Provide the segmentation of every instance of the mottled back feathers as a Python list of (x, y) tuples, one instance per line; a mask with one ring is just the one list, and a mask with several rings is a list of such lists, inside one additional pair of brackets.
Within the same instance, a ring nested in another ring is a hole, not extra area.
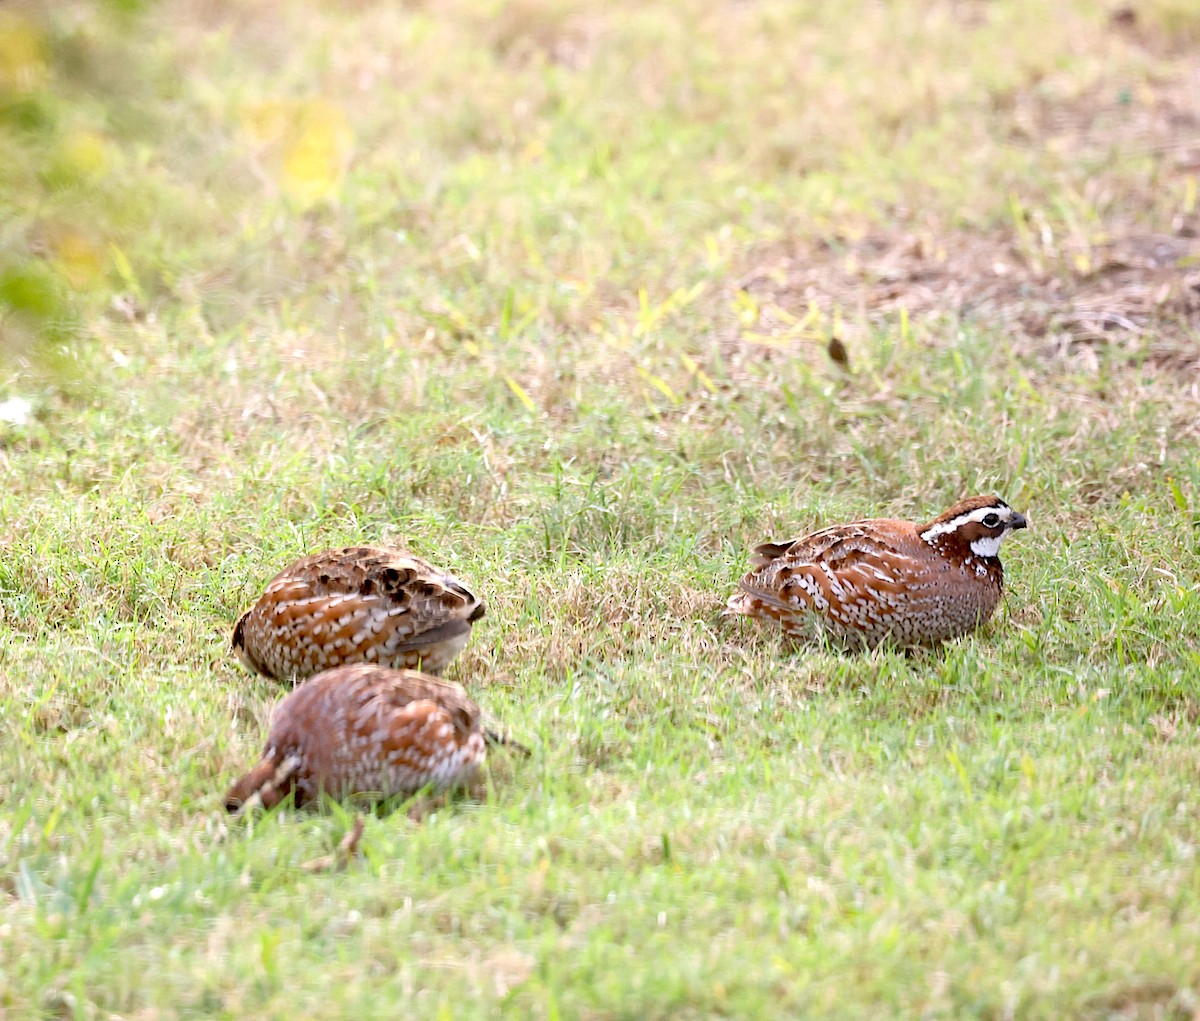
[(294, 681), (343, 664), (365, 662), (401, 669), (421, 669), (436, 676), (465, 647), (473, 622), (484, 616), (484, 604), (458, 579), (403, 550), (371, 546), (360, 546), (323, 552), (299, 560), (273, 578), (257, 603), (238, 620), (233, 636), (233, 647), (249, 667), (267, 676)]
[(261, 762), (229, 788), (225, 807), (234, 812), (255, 801), (269, 808), (294, 791), (298, 805), (313, 800), (322, 792), (338, 798), (356, 795), (383, 797), (414, 792), (426, 786), (441, 788), (466, 783), (485, 760), (488, 734), (480, 725), (480, 710), (460, 686), (417, 672), (354, 664), (319, 673), (293, 690), (275, 708)]
[(960, 502), (925, 525), (894, 519), (871, 519), (827, 528), (787, 542), (762, 544), (753, 550), (752, 570), (742, 578), (728, 605), (730, 612), (776, 620), (787, 633), (805, 639), (824, 637), (854, 649), (889, 641), (899, 645), (932, 644), (967, 633), (989, 617), (1000, 600), (1004, 571), (997, 555), (1001, 539), (1012, 530), (1026, 527), (1025, 519), (996, 496), (977, 496)]

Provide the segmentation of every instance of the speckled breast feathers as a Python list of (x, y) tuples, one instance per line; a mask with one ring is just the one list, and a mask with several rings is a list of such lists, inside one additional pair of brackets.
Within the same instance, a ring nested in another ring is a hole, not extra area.
[(996, 496), (981, 496), (962, 501), (926, 525), (893, 519), (872, 519), (828, 528), (789, 542), (762, 544), (754, 550), (752, 570), (743, 577), (729, 603), (730, 612), (776, 620), (788, 634), (807, 639), (825, 637), (852, 648), (875, 645), (886, 640), (902, 646), (932, 644), (968, 633), (991, 615), (1001, 598), (1004, 571), (998, 556), (1001, 540), (1010, 530), (1027, 527), (1025, 519)]

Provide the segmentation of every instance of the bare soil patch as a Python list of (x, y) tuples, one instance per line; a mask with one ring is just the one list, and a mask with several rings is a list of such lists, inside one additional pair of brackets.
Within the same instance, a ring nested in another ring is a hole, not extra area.
[[(1014, 201), (1009, 225), (976, 231), (919, 222), (914, 214), (899, 214), (895, 225), (852, 235), (794, 240), (784, 250), (758, 251), (735, 286), (751, 297), (761, 313), (757, 328), (766, 336), (785, 334), (808, 309), (840, 314), (848, 334), (894, 318), (903, 310), (911, 317), (960, 318), (1002, 331), (1047, 357), (1112, 344), (1124, 345), (1137, 360), (1190, 375), (1200, 374), (1200, 213), (1195, 192), (1200, 175), (1200, 61), (1140, 97), (1135, 114), (1119, 119), (1125, 98), (1119, 81), (1102, 83), (1080, 95), (1052, 100), (1036, 89), (1012, 98), (997, 125), (1010, 144), (1040, 146), (1100, 170), (1079, 183), (1079, 211)], [(1131, 173), (1131, 159), (1143, 163)]]
[(960, 317), (1001, 330), (1017, 338), (1047, 342), (1057, 349), (1112, 342), (1133, 344), (1158, 366), (1186, 371), (1200, 371), (1200, 240), (1193, 228), (1176, 234), (1144, 232), (1115, 236), (1098, 248), (1099, 264), (1082, 269), (1030, 255), (1012, 231), (983, 235), (903, 231), (873, 233), (854, 241), (842, 239), (819, 241), (757, 266), (738, 283), (764, 307), (762, 327), (785, 326), (784, 316), (772, 320), (771, 305), (788, 312), (787, 322), (813, 304), (823, 310), (839, 309), (846, 318), (868, 324), (893, 317), (904, 309), (909, 316)]

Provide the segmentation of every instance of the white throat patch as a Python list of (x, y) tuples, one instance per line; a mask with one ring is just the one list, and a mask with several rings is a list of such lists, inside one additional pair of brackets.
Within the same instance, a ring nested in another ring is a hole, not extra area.
[(1001, 545), (1002, 537), (984, 537), (976, 540), (970, 543), (971, 550), (977, 555), (984, 557), (993, 557), (997, 556)]

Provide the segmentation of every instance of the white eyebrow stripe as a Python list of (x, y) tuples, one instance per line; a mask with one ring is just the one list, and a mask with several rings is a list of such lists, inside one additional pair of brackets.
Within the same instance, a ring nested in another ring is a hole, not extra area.
[(956, 530), (964, 524), (972, 521), (981, 523), (984, 517), (995, 512), (1004, 522), (1010, 521), (1013, 513), (1009, 507), (996, 505), (981, 507), (950, 520), (933, 526), (920, 534), (920, 538), (928, 543), (941, 535), (948, 534)]

